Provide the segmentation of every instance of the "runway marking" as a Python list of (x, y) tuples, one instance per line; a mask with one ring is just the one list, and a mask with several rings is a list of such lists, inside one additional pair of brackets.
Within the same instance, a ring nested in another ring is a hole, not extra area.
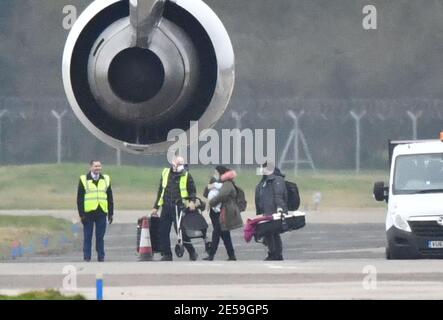
[[(117, 246), (107, 245), (109, 246), (105, 247), (105, 251), (112, 250), (123, 250), (128, 251), (128, 246)], [(135, 248), (133, 251), (135, 252)]]
[(109, 239), (107, 240), (114, 238), (131, 238), (136, 239), (136, 235), (135, 234), (131, 235), (125, 234), (121, 235), (120, 233), (120, 235), (110, 234), (106, 234), (105, 237), (105, 239)]
[(210, 262), (209, 261), (207, 262), (203, 262), (199, 263), (193, 262), (186, 262), (187, 266), (198, 267), (221, 267), (225, 266), (223, 264)]
[(379, 247), (381, 248), (366, 248), (350, 249), (334, 250), (320, 251), (314, 250), (310, 250), (307, 252), (324, 253), (351, 253), (364, 252), (383, 253), (385, 252), (385, 248), (383, 247)]
[(271, 269), (285, 269), (290, 270), (288, 269), (292, 270), (299, 269), (299, 267), (297, 266), (288, 266), (273, 264), (263, 264), (266, 266)]

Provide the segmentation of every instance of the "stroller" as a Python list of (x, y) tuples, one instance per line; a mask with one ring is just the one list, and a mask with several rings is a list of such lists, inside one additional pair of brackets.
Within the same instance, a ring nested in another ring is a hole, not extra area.
[(176, 215), (177, 227), (175, 228), (177, 236), (177, 243), (175, 247), (175, 252), (178, 258), (183, 257), (185, 249), (183, 245), (188, 243), (183, 241), (183, 232), (187, 235), (190, 240), (195, 239), (202, 239), (205, 245), (205, 250), (208, 254), (211, 247), (211, 242), (208, 241), (207, 234), (208, 225), (202, 214), (205, 209), (206, 204), (199, 197), (191, 198), (190, 197), (182, 199), (184, 200), (191, 200), (196, 202), (196, 210), (192, 212), (187, 212), (187, 208), (183, 204), (182, 200), (176, 201)]

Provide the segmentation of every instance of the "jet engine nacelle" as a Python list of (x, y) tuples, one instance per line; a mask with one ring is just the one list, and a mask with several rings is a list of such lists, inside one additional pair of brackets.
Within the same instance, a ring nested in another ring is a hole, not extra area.
[(212, 127), (222, 116), (230, 100), (234, 85), (234, 55), (230, 38), (221, 21), (211, 9), (200, 0), (96, 0), (83, 12), (74, 25), (68, 37), (63, 56), (63, 81), (68, 100), (75, 114), (87, 129), (104, 142), (116, 148), (135, 153), (151, 154), (165, 152), (172, 142), (166, 140), (171, 129), (181, 129), (189, 133), (190, 121), (198, 121), (201, 129)]

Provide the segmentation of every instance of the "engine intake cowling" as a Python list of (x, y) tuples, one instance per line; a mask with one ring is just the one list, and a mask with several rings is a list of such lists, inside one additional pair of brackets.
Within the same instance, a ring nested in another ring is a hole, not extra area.
[(235, 74), (233, 48), (228, 34), (216, 14), (201, 0), (95, 0), (82, 14), (74, 25), (68, 37), (63, 56), (63, 81), (68, 100), (74, 112), (86, 128), (104, 142), (116, 148), (135, 153), (151, 154), (165, 152), (173, 142), (167, 141), (168, 132), (173, 129), (181, 129), (189, 132), (191, 121), (198, 121), (201, 129), (212, 127), (224, 113), (233, 91)]

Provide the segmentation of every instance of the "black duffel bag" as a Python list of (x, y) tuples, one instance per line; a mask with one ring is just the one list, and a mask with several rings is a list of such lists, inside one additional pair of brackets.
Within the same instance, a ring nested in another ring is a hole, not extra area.
[(280, 215), (277, 219), (274, 218), (273, 220), (261, 222), (257, 224), (254, 235), (255, 240), (257, 241), (269, 234), (277, 233), (281, 234), (287, 232), (303, 228), (306, 224), (305, 214), (297, 212), (297, 213), (284, 214)]

